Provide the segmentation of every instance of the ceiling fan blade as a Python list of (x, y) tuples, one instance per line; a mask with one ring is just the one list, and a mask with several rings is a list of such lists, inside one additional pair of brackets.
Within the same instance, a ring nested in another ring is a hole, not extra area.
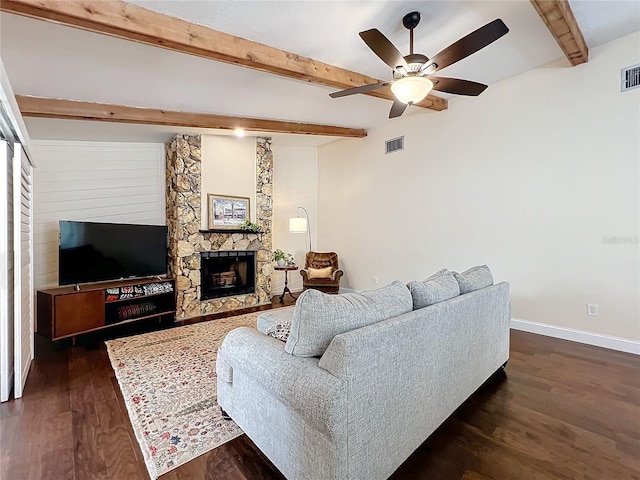
[(440, 70), (480, 50), (506, 34), (509, 30), (501, 19), (496, 19), (462, 38), (443, 50), (433, 57), (424, 65), (423, 70), (427, 69), (432, 63), (437, 65), (433, 72)]
[(396, 99), (392, 105), (389, 115), (389, 119), (394, 118), (401, 116), (404, 112), (408, 105), (397, 100)]
[(377, 29), (371, 29), (359, 33), (360, 36), (367, 45), (380, 59), (394, 70), (397, 70), (398, 67), (402, 67), (408, 72), (408, 66), (404, 58), (394, 45)]
[(374, 84), (369, 84), (358, 87), (355, 87), (336, 92), (331, 93), (328, 95), (332, 98), (337, 98), (354, 94), (363, 93), (377, 89), (390, 84), (390, 82), (381, 82)]
[(487, 85), (462, 79), (428, 76), (429, 79), (434, 82), (433, 90), (435, 90), (453, 94), (473, 96), (479, 96), (487, 87)]

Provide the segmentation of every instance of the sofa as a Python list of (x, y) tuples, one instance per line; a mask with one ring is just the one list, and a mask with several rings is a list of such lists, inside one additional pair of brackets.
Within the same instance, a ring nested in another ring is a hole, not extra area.
[[(504, 282), (495, 284), (487, 266), (479, 266), (460, 274), (443, 270), (424, 280), (403, 284), (399, 282), (368, 292), (328, 295), (312, 289), (303, 292), (292, 309), (273, 312), (274, 318), (262, 318), (261, 330), (245, 327), (235, 329), (226, 336), (219, 350), (216, 368), (219, 404), (288, 480), (387, 479), (427, 437), (494, 373), (506, 364), (509, 354), (509, 285)], [(277, 338), (287, 327), (290, 332), (285, 342)]]

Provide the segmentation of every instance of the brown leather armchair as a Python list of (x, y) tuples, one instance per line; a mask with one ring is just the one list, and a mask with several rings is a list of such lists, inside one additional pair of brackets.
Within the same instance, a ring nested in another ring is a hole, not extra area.
[[(344, 272), (339, 267), (337, 254), (334, 252), (309, 252), (306, 254), (305, 267), (300, 272), (303, 278), (303, 291), (312, 288), (328, 293), (338, 293), (340, 280)], [(327, 276), (322, 275), (319, 278), (318, 275), (325, 272), (309, 271), (309, 268), (314, 269), (325, 269), (331, 267), (331, 269)]]

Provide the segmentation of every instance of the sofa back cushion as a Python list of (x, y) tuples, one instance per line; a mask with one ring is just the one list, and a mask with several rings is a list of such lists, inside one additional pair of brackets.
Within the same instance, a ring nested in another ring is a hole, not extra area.
[(452, 273), (459, 285), (461, 295), (470, 292), (493, 285), (493, 277), (488, 265), (480, 265), (471, 268), (461, 273), (453, 272)]
[(413, 309), (416, 310), (437, 303), (444, 301), (459, 295), (460, 291), (459, 285), (456, 279), (450, 271), (446, 269), (442, 269), (429, 277), (423, 281), (411, 281), (407, 286), (410, 290), (413, 302)]
[(295, 307), (289, 337), (285, 345), (285, 351), (295, 356), (308, 357), (322, 356), (333, 338), (337, 335), (412, 311), (412, 301), (410, 292), (400, 281), (394, 281), (393, 283), (380, 289), (356, 293), (329, 295), (313, 289), (307, 290), (298, 297)]

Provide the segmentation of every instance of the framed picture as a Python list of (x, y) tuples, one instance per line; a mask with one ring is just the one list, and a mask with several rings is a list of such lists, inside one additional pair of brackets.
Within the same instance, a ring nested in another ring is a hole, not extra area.
[(208, 194), (208, 229), (236, 229), (243, 223), (250, 218), (250, 199), (247, 197), (223, 196), (225, 195)]

